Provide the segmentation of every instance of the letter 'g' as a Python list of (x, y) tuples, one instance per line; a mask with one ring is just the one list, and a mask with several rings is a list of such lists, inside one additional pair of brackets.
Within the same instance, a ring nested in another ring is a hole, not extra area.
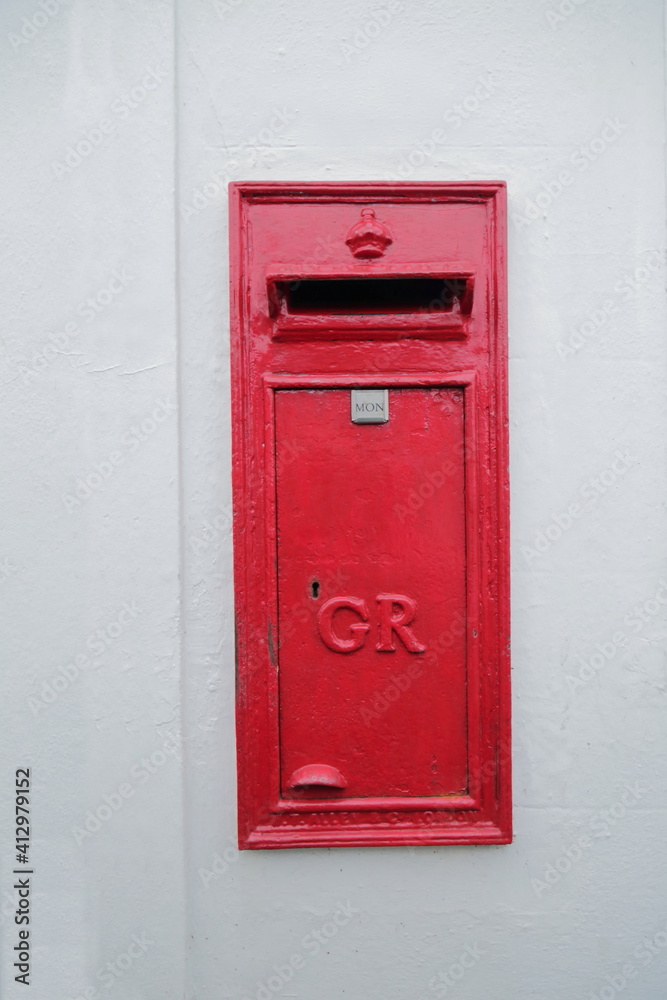
[[(338, 652), (352, 652), (362, 647), (370, 627), (367, 623), (369, 616), (368, 609), (365, 601), (354, 597), (339, 597), (330, 599), (321, 606), (317, 617), (319, 632), (323, 642), (332, 650)], [(345, 608), (356, 612), (363, 621), (350, 624), (347, 629), (352, 634), (351, 638), (343, 639), (336, 635), (333, 628), (333, 619), (336, 611)]]

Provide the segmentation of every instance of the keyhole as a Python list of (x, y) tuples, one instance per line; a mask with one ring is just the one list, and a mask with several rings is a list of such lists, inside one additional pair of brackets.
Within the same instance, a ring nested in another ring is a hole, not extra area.
[(310, 586), (310, 595), (312, 599), (317, 599), (319, 592), (320, 585), (318, 581), (314, 580)]

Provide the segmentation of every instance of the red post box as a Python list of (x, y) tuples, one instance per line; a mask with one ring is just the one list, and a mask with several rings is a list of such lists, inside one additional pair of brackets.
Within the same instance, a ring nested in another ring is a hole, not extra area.
[(242, 848), (510, 842), (511, 834), (509, 699), (509, 610), (504, 183), (428, 184), (231, 184), (233, 412), (239, 841)]

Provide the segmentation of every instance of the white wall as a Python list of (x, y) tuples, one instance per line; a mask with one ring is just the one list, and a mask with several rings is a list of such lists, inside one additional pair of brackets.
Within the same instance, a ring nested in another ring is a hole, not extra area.
[[(6, 85), (2, 146), (13, 153), (5, 166), (7, 301), (3, 359), (5, 480), (3, 525), (6, 719), (3, 729), (3, 892), (11, 885), (10, 798), (15, 767), (34, 768), (35, 872), (32, 1000), (94, 996), (130, 1000), (296, 997), (321, 1000), (444, 997), (528, 1000), (576, 996), (662, 998), (667, 968), (665, 893), (665, 614), (654, 597), (667, 573), (665, 554), (665, 139), (663, 5), (657, 0), (340, 2), (224, 0), (65, 1), (24, 44), (13, 39), (40, 6), (8, 0), (1, 11)], [(515, 842), (505, 847), (236, 852), (225, 183), (233, 179), (507, 179), (511, 202), (510, 273)], [(110, 126), (99, 144), (66, 174), (53, 165), (104, 118)], [(134, 792), (89, 837), (74, 833), (122, 784)], [(65, 498), (113, 452), (122, 459), (79, 506)], [(105, 291), (114, 270), (125, 268), (127, 284), (89, 320), (78, 304)], [(126, 952), (135, 934), (152, 942), (121, 976), (95, 974)], [(84, 651), (93, 659), (46, 705), (55, 677)], [(2, 962), (11, 977), (12, 894), (3, 897)], [(152, 70), (162, 80), (125, 114), (123, 96)], [(342, 902), (355, 911), (316, 954), (317, 939)], [(162, 402), (159, 423), (138, 442), (133, 430)], [(124, 601), (139, 609), (111, 639)], [(294, 954), (304, 960), (287, 985), (279, 975)], [(48, 352), (49, 337), (70, 322), (79, 326)], [(105, 630), (104, 650), (93, 656), (97, 628)], [(10, 979), (6, 997), (24, 995)]]
[[(168, 3), (66, 3), (47, 16), (39, 4), (9, 0), (0, 10), (4, 105), (2, 120), (4, 226), (3, 239), (3, 500), (1, 557), (10, 561), (3, 585), (3, 658), (2, 795), (13, 793), (14, 769), (29, 765), (33, 772), (33, 971), (29, 995), (36, 1000), (64, 1000), (96, 985), (100, 998), (183, 996), (185, 917), (183, 905), (182, 776), (180, 745), (179, 513), (174, 214), (173, 14)], [(2, 811), (2, 951), (3, 997), (28, 995), (25, 985), (13, 981), (12, 951), (18, 929), (13, 922), (9, 799)], [(126, 971), (122, 967), (130, 946), (137, 956)], [(153, 942), (142, 951), (133, 936)]]

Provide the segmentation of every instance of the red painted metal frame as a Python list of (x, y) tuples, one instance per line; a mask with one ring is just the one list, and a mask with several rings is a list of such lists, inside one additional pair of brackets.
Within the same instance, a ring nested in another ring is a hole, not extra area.
[[(421, 184), (343, 183), (322, 184), (244, 183), (230, 185), (231, 301), (234, 514), (237, 653), (237, 731), (239, 798), (239, 844), (241, 848), (509, 843), (511, 835), (507, 391), (506, 387), (505, 186), (502, 182)], [(276, 516), (274, 392), (286, 388), (365, 387), (461, 387), (464, 392), (468, 707), (468, 794), (438, 797), (293, 800), (280, 795), (276, 541)], [(388, 259), (367, 263), (350, 261), (331, 270), (321, 265), (267, 265), (260, 275), (252, 257), (251, 214), (255, 206), (267, 205), (342, 204), (434, 204), (482, 206), (486, 213), (484, 260), (463, 264), (424, 261), (406, 269)], [(360, 324), (359, 343), (351, 344), (353, 321), (343, 333), (330, 319), (307, 316), (298, 333), (275, 322), (267, 339), (270, 282), (278, 279), (349, 275), (397, 276), (408, 274), (475, 276), (474, 296), (482, 296), (488, 323), (483, 330), (475, 318), (481, 304), (475, 301), (471, 316), (454, 333), (450, 317), (436, 329), (415, 319), (409, 331), (378, 325), (381, 340), (400, 340), (404, 350), (400, 360)], [(250, 287), (261, 286), (267, 314), (259, 331)]]

